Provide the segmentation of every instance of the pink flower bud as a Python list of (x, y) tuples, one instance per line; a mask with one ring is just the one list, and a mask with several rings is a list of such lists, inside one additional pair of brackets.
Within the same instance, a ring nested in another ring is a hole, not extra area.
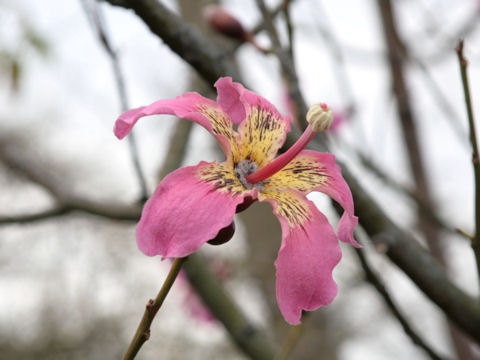
[(213, 29), (219, 33), (234, 39), (246, 41), (248, 37), (247, 32), (239, 21), (235, 17), (225, 10), (222, 6), (216, 5), (212, 5), (206, 7), (203, 12), (203, 16), (211, 27)]

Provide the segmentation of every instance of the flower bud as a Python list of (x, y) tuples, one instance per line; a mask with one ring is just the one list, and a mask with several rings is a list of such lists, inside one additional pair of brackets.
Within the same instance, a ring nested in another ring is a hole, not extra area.
[(247, 33), (242, 25), (235, 17), (225, 10), (222, 6), (216, 5), (212, 5), (206, 7), (203, 12), (203, 16), (211, 27), (212, 28), (219, 33), (231, 38), (244, 41), (247, 40)]
[(307, 121), (311, 126), (312, 130), (316, 132), (326, 130), (329, 128), (333, 121), (333, 113), (331, 109), (327, 105), (322, 103), (312, 105), (307, 113), (306, 117)]

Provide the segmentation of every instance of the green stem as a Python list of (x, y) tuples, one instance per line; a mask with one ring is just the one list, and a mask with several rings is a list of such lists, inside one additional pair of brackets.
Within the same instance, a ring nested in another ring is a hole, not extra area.
[(472, 157), (472, 162), (474, 171), (475, 191), (475, 230), (474, 235), (471, 241), (472, 246), (475, 255), (477, 267), (477, 272), (480, 280), (480, 172), (479, 153), (472, 106), (467, 70), (468, 62), (463, 54), (463, 49), (464, 41), (460, 40), (456, 50), (458, 56), (466, 106), (470, 132), (470, 139), (472, 147), (473, 156)]
[(302, 333), (302, 328), (303, 330), (302, 324), (294, 326), (291, 326), (281, 347), (273, 360), (286, 360), (288, 356), (292, 351), (297, 343)]
[(129, 360), (134, 359), (144, 342), (148, 340), (150, 336), (150, 326), (154, 318), (164, 301), (176, 278), (179, 273), (181, 268), (187, 257), (182, 258), (176, 258), (171, 267), (170, 271), (161, 288), (155, 300), (150, 299), (147, 304), (142, 318), (132, 339), (122, 359), (123, 360)]

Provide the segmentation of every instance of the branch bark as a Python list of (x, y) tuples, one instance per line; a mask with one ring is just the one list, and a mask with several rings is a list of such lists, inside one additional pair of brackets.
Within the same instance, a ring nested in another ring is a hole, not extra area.
[[(405, 72), (407, 49), (401, 38), (397, 29), (394, 13), (394, 8), (390, 0), (376, 0), (380, 12), (389, 61), (393, 92), (396, 99), (397, 111), (408, 155), (411, 172), (415, 185), (415, 191), (420, 203), (425, 204), (427, 208), (433, 207), (434, 203), (421, 147), (420, 137), (417, 130), (418, 121), (411, 106), (411, 95), (408, 89)], [(448, 266), (442, 246), (441, 232), (429, 219), (424, 207), (417, 206), (418, 227), (424, 236), (433, 256), (447, 269)], [(458, 355), (465, 359), (474, 359), (470, 353), (468, 341), (458, 332), (457, 328), (449, 324), (449, 328), (453, 342)]]

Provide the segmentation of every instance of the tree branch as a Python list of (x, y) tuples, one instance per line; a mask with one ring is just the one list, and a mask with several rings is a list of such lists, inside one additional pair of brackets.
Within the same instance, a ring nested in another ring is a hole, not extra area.
[(467, 71), (468, 62), (464, 56), (463, 51), (463, 40), (461, 40), (457, 46), (456, 51), (458, 56), (465, 100), (470, 134), (470, 140), (472, 148), (472, 163), (474, 172), (475, 190), (475, 232), (471, 244), (475, 255), (477, 267), (477, 272), (480, 282), (480, 161), (475, 124), (470, 94), (470, 90)]
[(393, 315), (401, 325), (404, 331), (416, 345), (423, 349), (430, 357), (431, 359), (438, 360), (442, 360), (442, 357), (439, 355), (428, 345), (424, 341), (415, 331), (411, 326), (401, 311), (396, 305), (382, 281), (373, 270), (368, 263), (363, 249), (354, 249), (359, 259), (367, 280), (371, 283), (382, 297)]
[(216, 279), (209, 269), (208, 265), (200, 254), (192, 254), (184, 267), (190, 282), (193, 286), (204, 302), (217, 319), (224, 325), (232, 339), (239, 348), (252, 359), (259, 360), (270, 360), (274, 358), (275, 352), (274, 348), (265, 334), (251, 324)]
[[(419, 136), (417, 129), (417, 121), (411, 105), (411, 97), (408, 89), (405, 71), (407, 47), (403, 42), (397, 28), (394, 13), (394, 7), (391, 0), (376, 0), (380, 12), (387, 49), (393, 91), (396, 101), (397, 112), (403, 134), (403, 138), (407, 151), (411, 173), (415, 184), (415, 191), (422, 204), (429, 208), (434, 206), (434, 200), (431, 190), (430, 183), (426, 169)], [(441, 234), (439, 230), (429, 219), (423, 207), (417, 206), (418, 227), (424, 237), (433, 256), (447, 269), (447, 264), (441, 241)], [(458, 354), (469, 352), (469, 346), (466, 339), (458, 332), (457, 328), (448, 324), (454, 346)], [(468, 358), (473, 357), (467, 354)]]
[(360, 222), (374, 244), (386, 246), (386, 255), (455, 323), (475, 340), (480, 343), (480, 307), (476, 301), (461, 290), (449, 280), (444, 270), (440, 265), (426, 250), (422, 248), (412, 236), (401, 229), (390, 220), (372, 198), (363, 189), (346, 167), (342, 165), (342, 173), (354, 195), (355, 213), (359, 215)]
[(182, 258), (176, 258), (173, 263), (165, 281), (164, 282), (155, 300), (150, 299), (147, 304), (144, 313), (132, 340), (125, 353), (122, 360), (133, 360), (141, 347), (150, 337), (150, 326), (156, 314), (162, 305), (180, 271), (182, 266), (188, 258), (186, 257)]
[(45, 189), (56, 201), (57, 205), (53, 208), (34, 214), (27, 214), (15, 216), (0, 216), (0, 224), (17, 223), (26, 223), (36, 221), (44, 220), (69, 213), (73, 211), (78, 211), (114, 220), (138, 221), (141, 213), (141, 204), (126, 205), (92, 201), (72, 194), (68, 189), (64, 189), (54, 176), (48, 173), (48, 166), (39, 166), (12, 154), (0, 146), (0, 160), (13, 171)]
[[(94, 31), (98, 37), (99, 42), (107, 54), (111, 61), (113, 73), (114, 73), (116, 85), (120, 102), (120, 108), (123, 113), (129, 109), (126, 91), (125, 82), (122, 69), (117, 54), (110, 42), (108, 33), (102, 13), (101, 9), (98, 5), (96, 0), (81, 0), (85, 12), (92, 25)], [(148, 197), (148, 189), (146, 179), (140, 163), (137, 147), (136, 138), (133, 130), (127, 140), (128, 141), (131, 158), (139, 186), (141, 191), (140, 200), (141, 203), (145, 202)]]
[[(227, 57), (227, 52), (209, 41), (193, 26), (184, 22), (179, 16), (168, 9), (160, 2), (156, 0), (128, 0), (124, 2), (142, 19), (152, 32), (161, 38), (173, 51), (179, 55), (195, 69), (211, 85), (221, 76), (229, 75), (236, 79), (241, 78)], [(115, 6), (117, 1), (106, 0)]]

